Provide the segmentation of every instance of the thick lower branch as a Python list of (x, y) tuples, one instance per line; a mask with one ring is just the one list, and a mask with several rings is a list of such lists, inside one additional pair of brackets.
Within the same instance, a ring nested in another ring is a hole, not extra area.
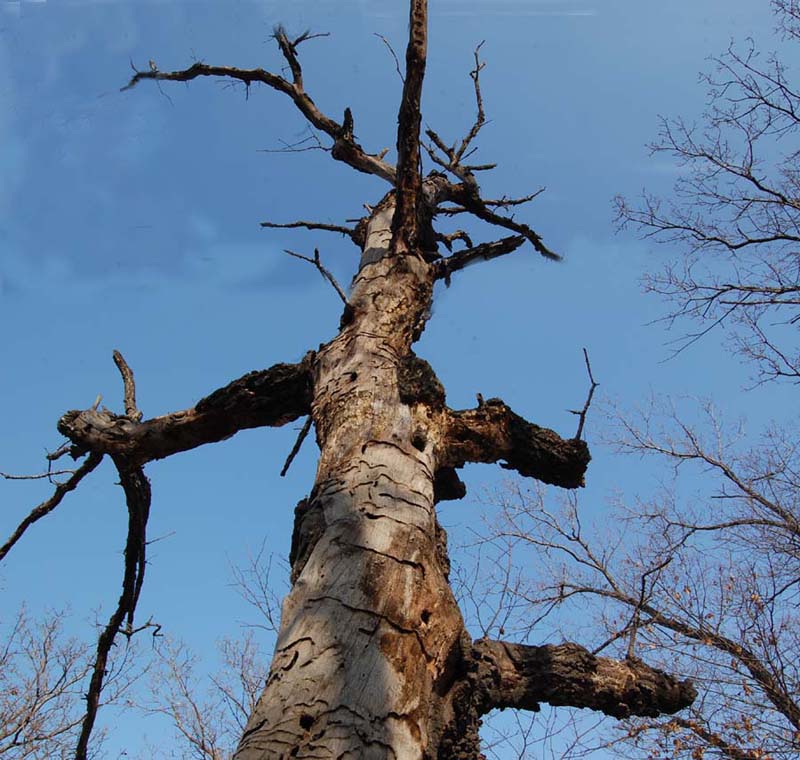
[(692, 705), (697, 692), (689, 680), (680, 680), (637, 659), (621, 661), (595, 656), (579, 645), (571, 643), (557, 645), (529, 646), (484, 639), (474, 643), (473, 652), (478, 659), (485, 700), (484, 710), (509, 707), (537, 711), (541, 701), (556, 706), (568, 706), (593, 709), (617, 718), (636, 716), (656, 717), (663, 714), (671, 714)]
[(244, 429), (268, 426), (281, 426), (309, 413), (312, 389), (309, 370), (314, 354), (309, 352), (300, 364), (279, 364), (265, 370), (251, 372), (202, 399), (192, 408), (139, 422), (106, 410), (69, 411), (59, 420), (58, 430), (73, 442), (78, 452), (90, 451), (124, 457), (131, 466), (139, 465), (205, 444), (223, 440)]
[(514, 412), (499, 399), (489, 399), (476, 409), (449, 412), (443, 452), (439, 459), (442, 466), (460, 467), (469, 462), (492, 463), (500, 461), (503, 468), (515, 470), (524, 476), (537, 478), (543, 482), (567, 488), (583, 487), (585, 472), (591, 457), (586, 442), (574, 439), (563, 439), (555, 432), (528, 422)]

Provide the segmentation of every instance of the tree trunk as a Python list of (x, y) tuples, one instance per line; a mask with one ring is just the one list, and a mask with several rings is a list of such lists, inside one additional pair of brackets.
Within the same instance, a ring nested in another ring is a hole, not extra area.
[[(459, 498), (465, 492), (453, 469), (467, 461), (495, 461), (502, 456), (516, 469), (562, 485), (579, 486), (589, 455), (584, 445), (528, 424), (495, 399), (470, 412), (453, 412), (446, 407), (444, 392), (428, 363), (415, 357), (410, 347), (422, 331), (429, 312), (436, 273), (422, 250), (397, 254), (391, 228), (396, 203), (392, 192), (374, 209), (367, 223), (361, 262), (338, 336), (318, 351), (311, 364), (312, 409), (321, 455), (312, 494), (297, 506), (291, 556), (293, 588), (283, 604), (280, 632), (265, 691), (245, 730), (235, 760), (273, 760), (278, 758), (479, 759), (479, 717), (497, 705), (538, 709), (537, 700), (584, 705), (616, 715), (684, 703), (692, 688), (642, 666), (601, 661), (574, 644), (561, 648), (524, 647), (470, 640), (448, 581), (449, 564), (445, 534), (437, 522), (434, 505), (439, 498)], [(426, 197), (435, 199), (436, 182), (425, 182)]]
[(436, 758), (465, 627), (447, 579), (448, 569), (443, 532), (438, 528), (434, 507), (434, 478), (442, 436), (443, 398), (412, 401), (402, 386), (413, 340), (426, 320), (433, 290), (432, 268), (420, 257), (391, 254), (394, 194), (389, 194), (373, 212), (368, 222), (361, 264), (344, 317), (349, 320), (336, 339), (320, 350), (313, 365), (313, 415), (321, 454), (313, 493), (297, 508), (291, 560), (294, 585), (284, 604), (280, 632), (265, 693), (248, 725), (236, 756), (237, 760), (295, 757)]

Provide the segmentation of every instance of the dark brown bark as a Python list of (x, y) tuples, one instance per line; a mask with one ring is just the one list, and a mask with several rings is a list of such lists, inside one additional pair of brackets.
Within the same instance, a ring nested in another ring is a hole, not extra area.
[[(116, 607), (98, 638), (95, 661), (86, 698), (87, 708), (76, 747), (75, 760), (86, 760), (89, 756), (89, 743), (99, 707), (109, 654), (118, 633), (132, 634), (136, 607), (143, 583), (146, 564), (146, 530), (151, 501), (150, 485), (141, 467), (132, 466), (118, 458), (115, 462), (125, 494), (129, 518), (124, 557), (124, 567), (121, 593)], [(121, 628), (126, 622), (125, 631)]]
[(576, 439), (563, 439), (555, 432), (528, 422), (514, 412), (499, 399), (489, 399), (475, 409), (449, 412), (446, 419), (446, 430), (441, 461), (442, 466), (460, 467), (469, 462), (500, 463), (503, 468), (516, 470), (521, 475), (566, 488), (575, 488), (583, 485), (585, 472), (591, 458), (586, 442)]
[(509, 707), (537, 711), (542, 701), (555, 706), (568, 706), (592, 709), (617, 718), (671, 714), (691, 705), (696, 695), (693, 685), (647, 665), (639, 659), (617, 660), (595, 656), (578, 644), (570, 643), (558, 645), (530, 646), (483, 639), (475, 642), (473, 654), (477, 662), (485, 698), (484, 710)]
[(6, 541), (0, 548), (0, 561), (2, 561), (31, 525), (51, 512), (59, 505), (66, 494), (76, 488), (83, 479), (99, 465), (103, 458), (102, 454), (91, 453), (78, 469), (65, 481), (56, 485), (53, 495), (48, 499), (37, 506), (24, 518)]
[(106, 410), (68, 411), (58, 422), (58, 430), (73, 442), (79, 452), (89, 451), (125, 457), (127, 462), (140, 465), (206, 444), (221, 441), (244, 429), (268, 426), (281, 426), (309, 413), (312, 392), (309, 369), (313, 356), (312, 351), (298, 364), (278, 364), (269, 369), (251, 372), (203, 398), (192, 408), (139, 422)]
[(419, 235), (420, 194), (422, 182), (420, 174), (420, 138), (422, 86), (425, 72), (427, 52), (427, 0), (410, 0), (409, 37), (406, 54), (406, 70), (402, 97), (398, 115), (397, 150), (398, 159), (396, 188), (397, 198), (395, 214), (392, 222), (393, 250), (405, 253), (415, 250)]

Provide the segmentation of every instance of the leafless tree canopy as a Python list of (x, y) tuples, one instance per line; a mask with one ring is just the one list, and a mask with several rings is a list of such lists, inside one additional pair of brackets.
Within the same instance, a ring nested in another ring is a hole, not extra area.
[[(675, 159), (682, 171), (671, 198), (666, 201), (646, 194), (638, 204), (617, 198), (619, 220), (670, 246), (680, 245), (687, 254), (647, 279), (647, 289), (666, 296), (674, 307), (668, 318), (689, 327), (680, 348), (720, 324), (728, 328), (734, 347), (750, 361), (758, 380), (800, 379), (800, 358), (796, 329), (800, 315), (800, 258), (800, 175), (797, 167), (800, 156), (800, 92), (792, 80), (796, 78), (777, 54), (766, 54), (752, 40), (732, 43), (726, 52), (714, 60), (715, 69), (702, 77), (708, 91), (709, 107), (700, 125), (677, 119), (663, 119), (658, 140), (651, 147), (654, 153)], [(774, 0), (772, 4), (780, 30), (787, 45), (797, 45), (800, 28), (795, 0)]]

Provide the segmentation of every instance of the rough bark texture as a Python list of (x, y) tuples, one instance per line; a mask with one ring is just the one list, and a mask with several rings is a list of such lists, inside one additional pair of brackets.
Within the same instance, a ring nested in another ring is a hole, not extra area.
[[(506, 461), (521, 472), (572, 487), (580, 485), (589, 457), (584, 442), (562, 440), (557, 434), (528, 423), (495, 399), (474, 410), (455, 412), (446, 407), (444, 390), (430, 365), (410, 350), (428, 314), (437, 269), (418, 256), (394, 254), (391, 243), (394, 197), (391, 193), (376, 207), (368, 223), (361, 265), (349, 298), (353, 316), (335, 340), (319, 349), (312, 362), (313, 390), (312, 413), (322, 454), (311, 497), (298, 504), (291, 552), (293, 588), (284, 603), (280, 633), (266, 690), (248, 725), (236, 756), (237, 760), (265, 760), (269, 758), (420, 758), (480, 757), (476, 718), (495, 703), (500, 690), (488, 685), (502, 666), (475, 655), (447, 579), (449, 570), (444, 533), (438, 525), (433, 504), (441, 498), (459, 498), (464, 491), (454, 469), (469, 461)], [(488, 681), (478, 690), (463, 688), (476, 678)], [(472, 714), (476, 719), (473, 731), (461, 724)]]
[(287, 757), (423, 757), (438, 745), (438, 736), (431, 735), (431, 715), (441, 711), (441, 681), (464, 626), (448, 583), (438, 538), (433, 488), (443, 411), (443, 392), (427, 364), (411, 356), (409, 348), (429, 305), (433, 283), (431, 268), (417, 257), (392, 255), (390, 247), (394, 199), (390, 196), (377, 208), (369, 222), (361, 267), (349, 298), (354, 317), (335, 340), (320, 349), (314, 363), (314, 398), (312, 410), (321, 451), (316, 481), (309, 500), (299, 508), (292, 560), (294, 585), (284, 604), (280, 634), (266, 691), (249, 724), (236, 756), (240, 760)]
[(118, 415), (106, 410), (67, 411), (58, 422), (59, 431), (73, 442), (76, 454), (87, 451), (124, 457), (132, 465), (139, 465), (205, 444), (223, 440), (244, 429), (266, 426), (280, 426), (309, 413), (311, 398), (311, 388), (309, 368), (314, 355), (311, 351), (300, 364), (279, 364), (267, 370), (253, 371), (204, 397), (193, 408), (138, 422), (126, 415)]
[(541, 701), (556, 706), (589, 708), (617, 718), (626, 718), (632, 716), (657, 716), (663, 713), (673, 713), (690, 705), (697, 693), (689, 681), (682, 681), (661, 671), (651, 668), (638, 659), (620, 661), (595, 656), (579, 645), (572, 643), (557, 645), (529, 646), (483, 639), (475, 642), (473, 654), (481, 674), (481, 682), (489, 706), (502, 708), (509, 707), (537, 711)]

